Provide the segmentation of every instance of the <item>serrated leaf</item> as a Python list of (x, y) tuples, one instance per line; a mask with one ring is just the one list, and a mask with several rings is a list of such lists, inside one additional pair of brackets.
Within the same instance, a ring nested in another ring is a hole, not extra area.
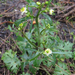
[(28, 63), (28, 61), (25, 61), (21, 63), (21, 69), (23, 72), (25, 67)]
[(23, 54), (19, 56), (21, 57), (25, 59), (25, 60), (29, 59), (29, 57), (27, 53), (25, 52), (27, 51), (23, 52)]
[(70, 43), (69, 41), (65, 43), (64, 50), (72, 50), (73, 43)]
[[(67, 42), (63, 42), (58, 44), (60, 45), (57, 47), (57, 48), (61, 50), (60, 54), (64, 54), (64, 56), (62, 55), (59, 56), (62, 57), (62, 56), (68, 59), (68, 58), (72, 58), (72, 54), (71, 50), (72, 50), (73, 43)], [(58, 52), (59, 52), (59, 51), (58, 50)]]
[(17, 57), (16, 52), (11, 51), (13, 50), (9, 50), (3, 54), (1, 59), (2, 59), (9, 70), (13, 71), (13, 73), (16, 73), (18, 69), (21, 64), (19, 59)]
[(42, 15), (47, 19), (49, 24), (52, 25), (53, 23), (51, 18), (49, 18), (51, 17), (46, 14), (44, 12)]
[(39, 67), (42, 61), (41, 59), (39, 60), (36, 58), (33, 63), (33, 64), (35, 67)]
[(53, 75), (71, 75), (69, 70), (68, 69), (67, 65), (65, 63), (59, 62), (58, 61), (58, 65), (55, 66), (55, 70)]

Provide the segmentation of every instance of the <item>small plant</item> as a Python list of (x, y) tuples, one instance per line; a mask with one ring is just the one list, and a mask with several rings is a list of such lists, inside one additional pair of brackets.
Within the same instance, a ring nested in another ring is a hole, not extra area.
[[(53, 70), (54, 75), (69, 75), (71, 74), (64, 60), (67, 59), (72, 58), (72, 54), (71, 50), (72, 50), (73, 43), (67, 42), (60, 40), (60, 38), (56, 35), (54, 34), (59, 32), (58, 31), (56, 28), (56, 26), (57, 25), (53, 24), (52, 19), (44, 12), (49, 12), (51, 16), (54, 12), (54, 10), (53, 9), (49, 9), (49, 6), (51, 2), (51, 0), (41, 3), (40, 2), (36, 2), (36, 3), (31, 0), (26, 0), (29, 4), (26, 5), (26, 7), (21, 8), (21, 12), (23, 12), (20, 14), (24, 15), (25, 13), (25, 17), (24, 17), (20, 19), (15, 21), (13, 26), (12, 25), (12, 29), (11, 26), (8, 26), (8, 27), (10, 31), (15, 33), (17, 37), (15, 40), (16, 40), (16, 44), (17, 44), (19, 48), (21, 53), (19, 54), (21, 55), (17, 56), (17, 53), (12, 50), (9, 50), (3, 54), (2, 59), (9, 70), (10, 70), (14, 73), (17, 74), (17, 73), (19, 69), (20, 68), (23, 73), (20, 75), (25, 75), (24, 70), (27, 64), (29, 67), (29, 71), (35, 75), (36, 75), (36, 73), (40, 68), (40, 67), (49, 75), (50, 75), (50, 72), (45, 68), (47, 67), (48, 69)], [(38, 11), (38, 12), (35, 17), (33, 14), (34, 11), (31, 9), (35, 7)], [(41, 14), (46, 18), (44, 19), (39, 19), (39, 15)], [(29, 31), (24, 30), (26, 26), (28, 26), (29, 25), (30, 27), (28, 30)], [(28, 20), (31, 20), (31, 24), (30, 25), (29, 24), (28, 25)], [(45, 9), (42, 9), (44, 5), (46, 5)], [(34, 26), (33, 23), (34, 19), (35, 21)], [(27, 73), (26, 73), (26, 75), (31, 75)], [(14, 27), (15, 24), (16, 27)], [(44, 67), (45, 65), (46, 67)]]
[(70, 17), (66, 17), (66, 20), (70, 19), (68, 18)]

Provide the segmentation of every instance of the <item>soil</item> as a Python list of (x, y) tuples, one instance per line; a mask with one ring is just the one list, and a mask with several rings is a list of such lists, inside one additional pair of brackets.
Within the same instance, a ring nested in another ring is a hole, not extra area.
[[(18, 19), (23, 18), (21, 17), (25, 17), (21, 15), (20, 9), (26, 5), (26, 1), (24, 0), (0, 0), (0, 50), (2, 53), (0, 56), (1, 59), (2, 54), (7, 50), (11, 49), (13, 45), (13, 41), (12, 43), (10, 37), (13, 38), (17, 37), (14, 35), (16, 34), (14, 34), (7, 29), (8, 25), (12, 25), (13, 24), (8, 21), (12, 20), (14, 22)], [(63, 21), (61, 22), (60, 20), (60, 26), (59, 24), (58, 28), (60, 32), (58, 34), (62, 41), (63, 40), (69, 41), (75, 43), (75, 40), (74, 42), (73, 37), (73, 36), (69, 33), (74, 32), (74, 36), (75, 34), (75, 23), (73, 23), (73, 26), (71, 23), (67, 23)], [(0, 60), (0, 75), (10, 75), (9, 69), (8, 71), (7, 69), (4, 65), (3, 61)], [(40, 75), (40, 71), (42, 74), (43, 75), (47, 75), (45, 71), (41, 70), (38, 70), (36, 75)], [(68, 61), (68, 63), (73, 63), (74, 62), (75, 64), (75, 61), (72, 59), (66, 61)], [(72, 74), (75, 72), (74, 69), (74, 67), (69, 68), (72, 70), (70, 70)], [(55, 20), (55, 16), (49, 16), (55, 21), (59, 21), (56, 19)], [(33, 0), (36, 1), (41, 1), (42, 2), (47, 0)], [(29, 69), (27, 68), (24, 70), (26, 71)], [(52, 0), (52, 2), (55, 2), (55, 0)], [(22, 72), (20, 72), (16, 75), (18, 75)], [(74, 2), (74, 0), (73, 1), (71, 0), (71, 2)], [(75, 48), (75, 45), (72, 47)], [(57, 2), (60, 0), (56, 0)], [(64, 1), (66, 0), (61, 0)], [(8, 42), (9, 40), (9, 44)], [(42, 19), (42, 16), (41, 17)]]

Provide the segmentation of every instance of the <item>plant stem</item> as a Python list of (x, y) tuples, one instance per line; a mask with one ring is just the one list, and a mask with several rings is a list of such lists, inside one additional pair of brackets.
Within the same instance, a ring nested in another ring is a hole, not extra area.
[(37, 40), (38, 44), (38, 47), (40, 47), (40, 36), (39, 27), (38, 20), (38, 16), (36, 19), (37, 30), (38, 34), (38, 42)]
[(42, 65), (42, 67), (46, 72), (48, 75), (50, 75), (50, 74)]
[(42, 32), (46, 30), (46, 28), (44, 29), (39, 33), (42, 34)]
[(41, 10), (41, 7), (40, 7), (38, 12), (36, 16), (36, 22), (38, 35), (38, 42), (37, 40), (38, 43), (38, 47), (40, 47), (40, 34), (38, 21), (39, 14)]
[(36, 48), (37, 48), (37, 46), (29, 40), (27, 36), (22, 32), (23, 36), (27, 39), (28, 42)]
[(40, 54), (37, 55), (28, 61), (36, 60), (35, 59), (40, 56)]

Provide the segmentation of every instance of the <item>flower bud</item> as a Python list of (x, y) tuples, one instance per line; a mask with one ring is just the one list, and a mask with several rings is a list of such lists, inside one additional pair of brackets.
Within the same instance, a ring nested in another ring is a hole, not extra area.
[(46, 8), (47, 11), (49, 11), (49, 8)]
[(46, 12), (47, 12), (46, 8), (45, 11)]
[(19, 26), (18, 30), (20, 31), (21, 29)]
[(45, 44), (45, 42), (42, 42), (42, 44)]
[(46, 28), (49, 29), (50, 28), (50, 24), (46, 25)]
[(41, 5), (41, 3), (40, 2), (36, 2), (37, 5)]
[(19, 26), (22, 27), (23, 25), (23, 23), (20, 23)]
[(48, 4), (50, 2), (46, 1), (45, 4)]

